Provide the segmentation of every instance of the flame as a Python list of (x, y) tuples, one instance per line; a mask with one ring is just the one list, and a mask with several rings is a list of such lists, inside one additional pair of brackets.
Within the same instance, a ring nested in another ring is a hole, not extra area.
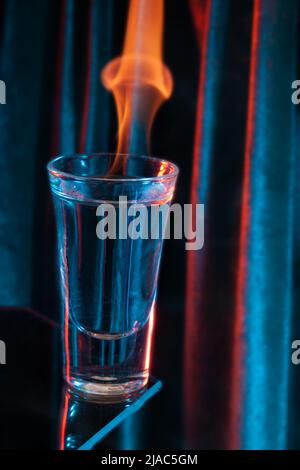
[(173, 85), (172, 75), (162, 60), (162, 45), (164, 10), (163, 0), (131, 0), (129, 8), (126, 33), (122, 55), (109, 62), (102, 71), (101, 78), (105, 87), (113, 93), (116, 104), (118, 120), (118, 137), (117, 154), (143, 152), (148, 148), (150, 134), (153, 120), (158, 109), (163, 102), (171, 96)]

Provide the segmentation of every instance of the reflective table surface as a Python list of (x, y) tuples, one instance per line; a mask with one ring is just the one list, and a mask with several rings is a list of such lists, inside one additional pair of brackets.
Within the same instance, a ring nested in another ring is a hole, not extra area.
[[(177, 405), (180, 399), (181, 386), (174, 376), (173, 369), (176, 365), (176, 347), (169, 344), (163, 346), (163, 350), (157, 347), (156, 356), (160, 358), (155, 372), (163, 381), (151, 378), (147, 388), (131, 403), (108, 404), (90, 403), (76, 396), (67, 389), (62, 379), (61, 370), (60, 329), (58, 325), (32, 309), (12, 309), (0, 309), (0, 340), (6, 344), (6, 364), (0, 364), (0, 397), (1, 401), (0, 416), (1, 423), (0, 438), (0, 450), (9, 449), (115, 449), (132, 449), (181, 448), (183, 443), (179, 409)], [(167, 361), (171, 352), (173, 360), (173, 366)]]

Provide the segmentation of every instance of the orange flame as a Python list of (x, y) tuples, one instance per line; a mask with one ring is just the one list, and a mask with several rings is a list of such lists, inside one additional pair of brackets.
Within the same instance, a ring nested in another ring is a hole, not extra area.
[(162, 60), (162, 44), (164, 9), (163, 0), (131, 0), (129, 8), (126, 33), (122, 56), (109, 62), (103, 70), (101, 76), (104, 86), (113, 93), (117, 108), (118, 122), (118, 140), (117, 153), (125, 153), (132, 152), (134, 145), (132, 133), (138, 129), (139, 139), (143, 138), (147, 146), (153, 121), (160, 104), (171, 96), (173, 85), (171, 73)]

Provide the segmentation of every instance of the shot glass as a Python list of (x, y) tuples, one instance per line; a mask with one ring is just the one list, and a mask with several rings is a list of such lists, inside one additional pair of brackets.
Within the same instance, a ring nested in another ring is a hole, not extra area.
[(153, 207), (156, 214), (169, 205), (172, 199), (179, 169), (173, 163), (153, 157), (109, 154), (93, 154), (88, 155), (60, 156), (51, 161), (47, 167), (56, 215), (58, 258), (62, 304), (64, 375), (68, 384), (81, 395), (102, 401), (122, 400), (135, 396), (148, 382), (151, 345), (158, 277), (164, 234), (165, 221), (158, 226), (152, 219)]

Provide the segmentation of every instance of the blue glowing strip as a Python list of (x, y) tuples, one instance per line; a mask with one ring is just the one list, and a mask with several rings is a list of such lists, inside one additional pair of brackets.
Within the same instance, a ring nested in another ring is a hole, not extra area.
[(162, 381), (158, 381), (154, 384), (139, 397), (134, 403), (124, 410), (101, 429), (83, 444), (77, 450), (90, 450), (100, 441), (106, 436), (114, 429), (125, 419), (141, 409), (144, 404), (159, 391), (162, 387)]
[(59, 150), (60, 153), (74, 153), (76, 148), (75, 127), (75, 112), (73, 95), (74, 93), (74, 79), (73, 75), (74, 57), (74, 25), (75, 9), (74, 0), (67, 0), (66, 9), (66, 16), (65, 23), (66, 27), (64, 36), (65, 40), (64, 47), (62, 79), (61, 106), (61, 120)]
[(296, 72), (293, 45), (296, 41), (296, 31), (297, 5), (295, 1), (285, 2), (267, 0), (258, 3), (261, 7), (260, 18), (260, 39), (257, 52), (258, 56), (258, 70), (256, 96), (256, 111), (251, 162), (250, 207), (248, 263), (245, 305), (246, 309), (245, 326), (245, 393), (243, 407), (242, 447), (246, 449), (285, 449), (287, 444), (287, 431), (291, 319), (292, 291), (292, 227), (293, 199), (291, 193), (291, 181), (293, 165), (293, 155), (291, 143), (292, 133), (292, 110), (290, 94), (290, 85)]
[(137, 422), (138, 416), (136, 415), (132, 416), (131, 414), (125, 421), (122, 426), (122, 433), (121, 440), (122, 450), (135, 450), (138, 444), (136, 437), (137, 438), (138, 437), (136, 432), (134, 432), (138, 429), (140, 433), (140, 428)]
[(200, 171), (199, 186), (197, 191), (201, 203), (207, 203), (210, 187), (214, 138), (216, 126), (216, 121), (218, 118), (218, 108), (217, 103), (219, 99), (218, 92), (223, 75), (223, 53), (226, 35), (227, 19), (229, 11), (229, 3), (222, 0), (212, 0), (210, 21), (207, 44), (205, 71), (205, 83), (203, 101), (203, 108), (202, 137), (199, 150), (200, 154)]
[(92, 0), (91, 5), (91, 23), (92, 33), (91, 56), (91, 71), (90, 94), (87, 132), (86, 141), (86, 152), (99, 151), (104, 151), (108, 149), (109, 140), (110, 114), (110, 108), (109, 103), (110, 97), (108, 92), (101, 85), (99, 75), (102, 69), (110, 59), (112, 54), (113, 8), (113, 2), (100, 2), (97, 0)]

